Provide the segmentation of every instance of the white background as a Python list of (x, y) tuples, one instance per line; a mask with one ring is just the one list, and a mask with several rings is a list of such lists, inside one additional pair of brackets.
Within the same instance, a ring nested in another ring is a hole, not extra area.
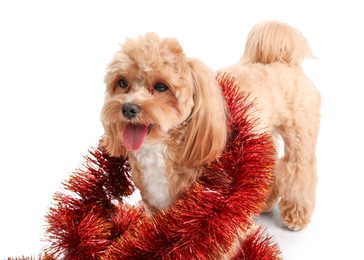
[(134, 37), (148, 31), (154, 31), (163, 36), (172, 36), (178, 38), (187, 55), (199, 58), (216, 70), (238, 61), (242, 53), (247, 34), (253, 25), (264, 20), (273, 19), (286, 22), (298, 28), (308, 40), (317, 58), (304, 64), (307, 74), (313, 79), (322, 95), (322, 122), (318, 147), (319, 178), (316, 210), (311, 224), (305, 231), (291, 232), (282, 228), (277, 211), (260, 219), (279, 244), (285, 259), (363, 259), (362, 248), (364, 230), (362, 222), (364, 190), (363, 149), (363, 103), (364, 71), (363, 8), (359, 7), (360, 1), (195, 1), (1, 1), (0, 6), (0, 232), (0, 259), (10, 256), (32, 255), (40, 252), (43, 217), (51, 203), (53, 193), (61, 188), (61, 183), (73, 170), (81, 165), (82, 157), (90, 146), (95, 145), (103, 132), (99, 118), (104, 92), (103, 78), (106, 65), (125, 37)]

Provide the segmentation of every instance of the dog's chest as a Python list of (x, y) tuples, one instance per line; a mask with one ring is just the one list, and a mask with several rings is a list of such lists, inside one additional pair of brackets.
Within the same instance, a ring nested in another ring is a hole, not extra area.
[(134, 153), (137, 160), (141, 166), (142, 170), (142, 174), (141, 178), (145, 189), (147, 194), (146, 198), (150, 204), (160, 209), (163, 209), (169, 206), (172, 201), (170, 196), (169, 189), (168, 180), (165, 175), (165, 165), (164, 154), (165, 146), (157, 145), (159, 146), (144, 146)]

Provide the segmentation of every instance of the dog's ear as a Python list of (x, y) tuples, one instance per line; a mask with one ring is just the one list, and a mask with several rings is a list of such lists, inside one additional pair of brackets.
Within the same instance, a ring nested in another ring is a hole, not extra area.
[(200, 61), (193, 59), (190, 62), (194, 87), (194, 106), (187, 127), (187, 133), (180, 156), (180, 164), (188, 166), (198, 166), (216, 160), (223, 150), (226, 144), (227, 135), (226, 108), (221, 88), (218, 84), (210, 68)]

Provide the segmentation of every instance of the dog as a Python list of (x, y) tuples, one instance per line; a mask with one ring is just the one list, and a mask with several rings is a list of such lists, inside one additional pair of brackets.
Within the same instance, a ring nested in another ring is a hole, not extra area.
[[(136, 39), (128, 39), (114, 56), (106, 71), (105, 80), (106, 87), (105, 100), (101, 115), (101, 120), (106, 133), (102, 145), (111, 156), (128, 156), (132, 170), (132, 180), (140, 192), (148, 213), (152, 214), (171, 205), (185, 190), (201, 176), (207, 163), (216, 160), (224, 149), (227, 137), (227, 114), (223, 97), (212, 70), (201, 61), (186, 56), (177, 40), (173, 38), (160, 38), (154, 33), (148, 33)], [(284, 142), (284, 156), (278, 160), (275, 172), (275, 182), (263, 212), (270, 212), (280, 197), (279, 207), (284, 225), (293, 230), (299, 230), (307, 226), (310, 221), (315, 205), (316, 177), (316, 148), (320, 119), (320, 93), (301, 68), (302, 59), (314, 57), (306, 40), (300, 32), (286, 24), (273, 21), (260, 23), (253, 28), (249, 34), (244, 53), (239, 63), (220, 70), (232, 76), (243, 86), (242, 91), (250, 93), (256, 104), (254, 116), (261, 119), (260, 131), (269, 131), (275, 139), (280, 135)]]
[(211, 69), (201, 61), (196, 59), (187, 57), (179, 43), (175, 38), (160, 38), (154, 33), (148, 33), (136, 39), (128, 39), (115, 54), (111, 62), (107, 67), (105, 78), (106, 90), (104, 103), (101, 114), (101, 119), (105, 132), (102, 145), (112, 157), (127, 156), (130, 162), (133, 182), (139, 190), (148, 215), (152, 214), (171, 205), (204, 172), (206, 164), (216, 160), (222, 152), (226, 144), (227, 136), (227, 115), (225, 103), (221, 89)]
[(283, 223), (290, 230), (300, 230), (305, 228), (310, 221), (314, 210), (317, 177), (316, 160), (316, 148), (320, 123), (320, 94), (312, 82), (305, 74), (301, 66), (302, 61), (306, 58), (314, 58), (313, 54), (307, 41), (299, 31), (287, 24), (276, 21), (266, 21), (258, 24), (251, 29), (246, 42), (244, 53), (238, 63), (221, 70), (231, 75), (237, 80), (242, 87), (242, 91), (248, 92), (256, 104), (255, 114), (261, 121), (260, 131), (268, 131), (275, 140), (283, 139), (284, 147), (284, 156), (278, 160), (274, 175), (275, 179), (270, 197), (267, 201), (264, 212), (270, 212), (278, 201)]

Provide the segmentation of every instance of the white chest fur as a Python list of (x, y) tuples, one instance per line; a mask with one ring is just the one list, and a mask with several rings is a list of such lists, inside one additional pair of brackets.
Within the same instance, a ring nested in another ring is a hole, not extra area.
[(160, 209), (163, 209), (169, 206), (172, 201), (170, 196), (169, 189), (168, 181), (164, 174), (165, 170), (164, 154), (165, 146), (160, 145), (145, 145), (135, 152), (135, 156), (141, 166), (143, 170), (142, 175), (142, 181), (147, 193), (147, 197), (146, 198), (150, 204)]

